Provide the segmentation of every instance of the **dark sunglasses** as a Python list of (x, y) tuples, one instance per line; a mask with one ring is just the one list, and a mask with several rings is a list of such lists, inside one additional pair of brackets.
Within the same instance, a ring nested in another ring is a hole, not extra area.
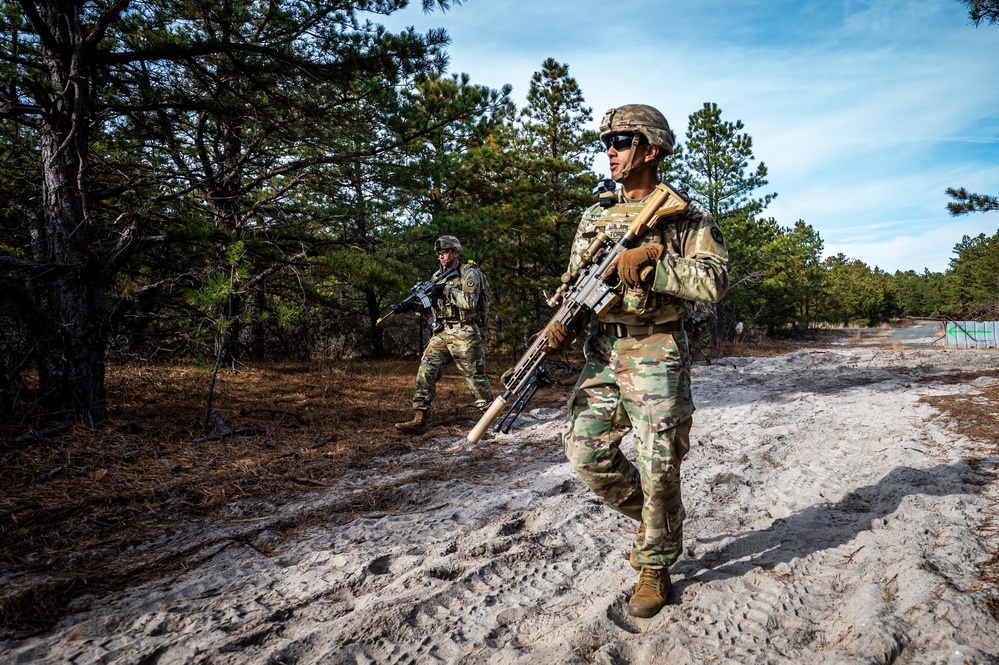
[(606, 148), (610, 148), (612, 147), (617, 151), (623, 151), (631, 148), (634, 135), (632, 134), (617, 134), (609, 136), (603, 138), (602, 141)]

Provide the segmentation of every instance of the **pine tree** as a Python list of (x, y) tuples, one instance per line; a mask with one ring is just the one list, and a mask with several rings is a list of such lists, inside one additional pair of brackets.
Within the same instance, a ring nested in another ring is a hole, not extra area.
[(779, 288), (785, 278), (780, 273), (781, 267), (791, 262), (791, 249), (787, 240), (788, 230), (781, 228), (777, 221), (759, 216), (776, 194), (754, 195), (756, 190), (766, 185), (767, 168), (762, 162), (750, 171), (750, 163), (755, 160), (751, 139), (741, 121), (731, 122), (722, 120), (722, 112), (715, 103), (706, 103), (689, 117), (685, 144), (676, 146), (673, 154), (664, 165), (665, 178), (678, 184), (709, 210), (719, 223), (729, 250), (730, 289), (719, 308), (721, 326), (731, 331), (739, 320), (766, 327), (773, 333), (795, 318), (796, 306)]
[(974, 212), (988, 212), (999, 211), (999, 197), (969, 193), (964, 187), (960, 188), (947, 188), (946, 193), (954, 200), (947, 204), (948, 212), (953, 216), (958, 216)]
[(507, 332), (511, 338), (516, 339), (536, 330), (550, 313), (543, 293), (554, 289), (565, 267), (567, 249), (572, 240), (580, 212), (593, 202), (592, 190), (598, 178), (590, 171), (598, 144), (598, 134), (584, 127), (592, 120), (592, 110), (585, 106), (583, 93), (575, 79), (570, 76), (568, 66), (548, 57), (531, 77), (526, 104), (519, 114), (519, 125), (513, 128), (512, 162), (518, 179), (509, 202), (508, 251), (500, 268), (505, 288), (519, 295), (519, 302), (507, 302)]
[(775, 192), (754, 199), (753, 192), (767, 184), (767, 168), (761, 161), (754, 170), (748, 171), (754, 158), (751, 136), (744, 132), (744, 125), (741, 120), (731, 122), (722, 120), (722, 112), (715, 103), (704, 103), (703, 108), (689, 116), (685, 145), (679, 159), (675, 157), (671, 162), (677, 170), (680, 183), (697, 199), (702, 202), (720, 223), (730, 218), (748, 219), (762, 212), (775, 197)]
[(967, 315), (978, 307), (985, 305), (994, 305), (999, 297), (999, 239), (999, 232), (988, 238), (984, 233), (974, 237), (964, 236), (954, 249), (956, 256), (951, 259), (948, 273), (954, 293), (953, 311)]
[(833, 323), (840, 323), (844, 326), (854, 323), (861, 325), (877, 325), (889, 319), (897, 309), (893, 288), (889, 276), (876, 267), (872, 269), (860, 260), (850, 259), (840, 253), (825, 260), (826, 278), (825, 302), (822, 311), (822, 320)]
[[(963, 187), (958, 188), (948, 188), (945, 193), (954, 200), (947, 204), (948, 211), (953, 217), (974, 212), (989, 212), (999, 210), (999, 197), (988, 195), (970, 193)], [(999, 22), (999, 0), (959, 0), (969, 8), (969, 17), (977, 27), (983, 20), (992, 25)]]
[(992, 25), (999, 22), (999, 0), (960, 0), (960, 2), (969, 8), (969, 18), (974, 22), (977, 27), (983, 20)]
[[(303, 175), (316, 165), (349, 161), (354, 155), (342, 153), (344, 142), (310, 141), (298, 131), (318, 120), (303, 113), (319, 107), (330, 114), (325, 125), (348, 118), (335, 111), (381, 90), (393, 90), (418, 72), (441, 66), (447, 35), (438, 30), (423, 36), (408, 31), (395, 35), (359, 19), (359, 10), (386, 14), (406, 6), (404, 0), (358, 0), (330, 6), (299, 1), (276, 4), (152, 0), (141, 4), (75, 1), (6, 3), (0, 15), (0, 58), (7, 83), (0, 92), (0, 115), (7, 135), (13, 122), (30, 132), (43, 181), (18, 213), (14, 247), (4, 242), (1, 277), (24, 326), (41, 331), (36, 340), (40, 398), (54, 414), (99, 418), (105, 414), (104, 363), (115, 312), (122, 303), (118, 278), (132, 257), (169, 236), (213, 238), (226, 268), (197, 286), (215, 299), (245, 291), (246, 282), (266, 275), (275, 265), (247, 263), (259, 235), (250, 227), (273, 225), (267, 209), (297, 186)], [(381, 144), (364, 148), (369, 156), (398, 148), (399, 137), (390, 133)], [(303, 116), (290, 115), (292, 97), (302, 106)], [(424, 8), (449, 6), (445, 0), (424, 0)], [(341, 138), (353, 129), (347, 123), (338, 131)], [(176, 119), (179, 132), (163, 131)]]

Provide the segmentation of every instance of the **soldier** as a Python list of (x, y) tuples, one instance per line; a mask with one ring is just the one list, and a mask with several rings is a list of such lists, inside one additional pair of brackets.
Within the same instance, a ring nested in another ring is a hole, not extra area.
[[(727, 290), (727, 250), (715, 219), (700, 205), (692, 201), (683, 212), (663, 219), (609, 267), (604, 277), (618, 278), (623, 289), (621, 301), (599, 318), (597, 327), (584, 345), (586, 363), (569, 399), (568, 423), (564, 434), (565, 453), (583, 482), (610, 507), (639, 522), (630, 552), (630, 563), (641, 574), (626, 609), (633, 617), (653, 617), (666, 603), (671, 584), (667, 570), (682, 552), (682, 528), (685, 512), (680, 493), (680, 463), (688, 450), (693, 406), (690, 385), (690, 355), (682, 321), (691, 315), (692, 301), (718, 302)], [(584, 212), (573, 243), (570, 270), (577, 264), (595, 232), (602, 228), (613, 238), (619, 238), (659, 182), (657, 168), (662, 159), (673, 152), (674, 136), (661, 112), (647, 105), (628, 105), (610, 110), (602, 119), (600, 138), (606, 146), (613, 180), (622, 184), (609, 206), (595, 205)], [(559, 325), (549, 326), (545, 333), (550, 353), (568, 346), (583, 327), (581, 323), (575, 330)], [(633, 464), (619, 449), (622, 438), (635, 429), (635, 459)]]
[(706, 302), (698, 301), (693, 303), (693, 313), (686, 328), (691, 341), (696, 342), (707, 365), (711, 365), (713, 337), (713, 329), (716, 318), (714, 305)]
[[(416, 379), (416, 387), (412, 403), (415, 415), (411, 421), (394, 424), (398, 430), (407, 434), (422, 434), (427, 428), (426, 415), (436, 394), (436, 384), (452, 359), (469, 387), (476, 407), (485, 410), (493, 399), (485, 369), (484, 345), (481, 327), (485, 324), (487, 283), (480, 270), (471, 263), (461, 264), (460, 274), (435, 287), (431, 295), (434, 333), (424, 351)], [(434, 275), (439, 275), (458, 264), (461, 245), (456, 236), (444, 235), (436, 241), (435, 248), (441, 268)]]

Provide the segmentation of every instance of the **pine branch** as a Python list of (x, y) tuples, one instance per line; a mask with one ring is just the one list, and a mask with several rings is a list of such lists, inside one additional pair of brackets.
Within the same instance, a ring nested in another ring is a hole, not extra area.
[(955, 200), (947, 204), (948, 212), (953, 216), (958, 216), (974, 212), (988, 212), (999, 211), (999, 197), (971, 193), (963, 188), (947, 188), (946, 193)]

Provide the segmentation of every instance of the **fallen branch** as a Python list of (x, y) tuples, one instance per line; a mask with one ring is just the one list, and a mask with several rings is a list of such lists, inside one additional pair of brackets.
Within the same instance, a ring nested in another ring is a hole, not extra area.
[(315, 480), (309, 478), (301, 477), (289, 477), (289, 480), (300, 483), (305, 484), (326, 487), (330, 486), (328, 482)]
[(241, 411), (239, 415), (244, 416), (255, 413), (264, 413), (284, 415), (291, 416), (298, 420), (299, 423), (307, 426), (309, 423), (304, 417), (297, 413), (285, 410), (257, 408), (259, 409), (256, 409)]
[(37, 479), (33, 482), (36, 486), (42, 483), (53, 479), (62, 472), (66, 468), (63, 466), (58, 466), (43, 474)]
[(268, 431), (264, 428), (250, 427), (234, 431), (230, 429), (223, 433), (213, 435), (192, 440), (192, 443), (202, 443), (211, 441), (215, 441), (238, 436), (249, 436), (266, 433)]
[(31, 430), (27, 433), (13, 440), (16, 443), (22, 443), (33, 440), (38, 440), (44, 442), (46, 442), (49, 435), (60, 433), (69, 429), (68, 424), (56, 427), (38, 432), (34, 430)]

